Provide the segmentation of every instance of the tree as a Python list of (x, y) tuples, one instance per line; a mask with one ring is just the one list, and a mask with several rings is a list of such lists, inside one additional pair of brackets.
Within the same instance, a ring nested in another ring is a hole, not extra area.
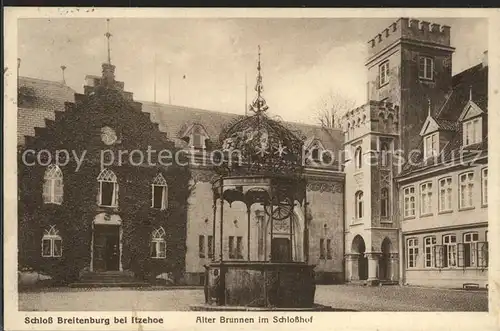
[(348, 111), (354, 108), (355, 104), (354, 100), (339, 93), (331, 90), (320, 98), (316, 107), (316, 117), (319, 123), (322, 127), (331, 128), (341, 128), (341, 119), (344, 114)]

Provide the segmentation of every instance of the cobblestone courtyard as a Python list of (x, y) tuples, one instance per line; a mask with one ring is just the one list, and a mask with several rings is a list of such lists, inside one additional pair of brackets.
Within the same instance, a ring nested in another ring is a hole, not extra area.
[[(369, 287), (338, 285), (318, 285), (316, 293), (316, 303), (331, 306), (337, 309), (345, 309), (359, 311), (488, 311), (488, 295), (486, 291), (467, 291), (411, 287), (388, 286), (380, 287)], [(120, 289), (79, 289), (61, 288), (43, 291), (31, 292), (23, 292), (19, 294), (19, 310), (28, 311), (129, 311), (133, 310), (152, 311), (184, 311), (189, 310), (189, 305), (202, 303), (204, 300), (203, 289), (146, 289), (142, 290)]]

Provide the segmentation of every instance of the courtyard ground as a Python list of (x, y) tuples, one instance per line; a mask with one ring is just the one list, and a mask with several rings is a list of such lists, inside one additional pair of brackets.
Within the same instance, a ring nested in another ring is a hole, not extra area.
[[(141, 289), (116, 289), (111, 288), (95, 289), (56, 288), (36, 291), (19, 293), (19, 310), (24, 311), (129, 311), (133, 310), (150, 311), (188, 311), (190, 305), (204, 303), (204, 296), (202, 288), (166, 289), (155, 288)], [(361, 311), (488, 311), (488, 293), (484, 291), (470, 291), (428, 288), (391, 286), (375, 287), (367, 287), (347, 285), (317, 285), (315, 302), (338, 309)]]

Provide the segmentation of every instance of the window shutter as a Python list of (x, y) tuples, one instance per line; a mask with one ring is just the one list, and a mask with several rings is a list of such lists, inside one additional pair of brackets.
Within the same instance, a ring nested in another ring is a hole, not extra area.
[(484, 268), (488, 267), (488, 243), (486, 242), (479, 242), (477, 243), (478, 247), (478, 267)]
[(51, 201), (50, 196), (51, 198), (51, 186), (52, 180), (44, 180), (43, 187), (43, 197), (44, 203), (50, 203)]
[(164, 186), (163, 191), (163, 202), (162, 200), (163, 207), (162, 209), (164, 210), (168, 208), (168, 186)]
[(463, 243), (459, 243), (457, 244), (458, 254), (458, 267), (465, 267), (464, 258), (464, 245)]
[(99, 180), (98, 185), (97, 200), (97, 204), (100, 205), (102, 205), (102, 182), (100, 181)]
[(115, 190), (114, 191), (114, 195), (113, 206), (117, 207), (118, 206), (119, 196), (119, 187), (118, 183), (114, 183)]
[(58, 204), (61, 204), (63, 200), (63, 182), (61, 179), (58, 179), (54, 180), (54, 202)]
[(471, 256), (471, 266), (476, 267), (478, 263), (477, 261), (478, 261), (477, 243), (477, 242), (474, 242), (470, 244)]
[(155, 186), (153, 185), (151, 185), (151, 207), (154, 208), (154, 204), (155, 194), (154, 190)]

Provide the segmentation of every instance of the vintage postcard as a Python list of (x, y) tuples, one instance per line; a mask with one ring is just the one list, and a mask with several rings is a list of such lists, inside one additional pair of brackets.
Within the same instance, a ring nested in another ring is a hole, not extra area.
[(298, 329), (464, 329), (493, 330), (499, 328), (498, 197), (498, 147), (487, 142), (497, 138), (500, 16), (495, 10), (311, 10), (6, 8), (4, 164), (4, 293), (6, 330), (140, 330), (216, 328), (254, 329), (284, 327)]

